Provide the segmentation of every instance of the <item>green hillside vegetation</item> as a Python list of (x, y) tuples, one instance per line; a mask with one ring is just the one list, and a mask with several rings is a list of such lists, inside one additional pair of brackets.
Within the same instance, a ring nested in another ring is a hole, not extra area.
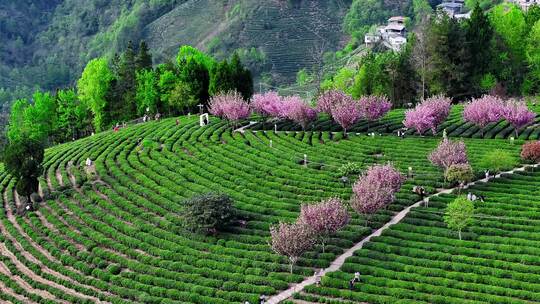
[[(297, 298), (319, 303), (340, 303), (363, 301), (373, 303), (528, 303), (540, 301), (537, 284), (539, 251), (537, 246), (538, 216), (538, 197), (535, 193), (540, 183), (540, 172), (536, 169), (474, 186), (469, 192), (485, 195), (485, 202), (476, 201), (472, 224), (463, 231), (463, 241), (458, 240), (456, 232), (448, 229), (443, 219), (446, 206), (454, 199), (455, 195), (444, 195), (431, 200), (428, 207), (416, 208), (401, 222), (374, 239), (347, 261), (342, 269), (325, 277), (321, 287), (310, 286), (305, 293), (298, 294)], [(348, 290), (348, 280), (353, 277), (355, 271), (361, 273), (361, 281), (352, 290)]]
[[(258, 78), (266, 74), (264, 80), (275, 85), (294, 81), (295, 73), (301, 68), (313, 65), (318, 58), (311, 55), (311, 49), (323, 45), (325, 50), (337, 50), (344, 39), (341, 29), (342, 19), (348, 8), (348, 1), (264, 1), (242, 0), (220, 1), (179, 0), (133, 1), (103, 1), (99, 0), (83, 1), (24, 1), (8, 0), (0, 4), (0, 23), (0, 36), (3, 42), (0, 48), (0, 87), (12, 90), (18, 87), (31, 87), (38, 86), (46, 90), (54, 90), (74, 83), (88, 61), (94, 58), (104, 56), (110, 59), (114, 54), (124, 52), (128, 41), (146, 40), (154, 52), (155, 63), (162, 63), (173, 56), (181, 45), (189, 44), (210, 52), (222, 60), (236, 49)], [(10, 98), (0, 101), (4, 103), (14, 100)]]
[[(136, 125), (116, 132), (108, 131), (70, 143), (52, 147), (46, 151), (44, 164), (45, 174), (40, 180), (41, 192), (47, 201), (25, 217), (14, 217), (26, 204), (13, 190), (15, 180), (4, 171), (2, 175), (3, 195), (1, 230), (5, 247), (0, 263), (8, 270), (0, 273), (0, 281), (14, 292), (2, 294), (2, 300), (11, 300), (15, 297), (37, 301), (48, 299), (76, 302), (101, 300), (116, 303), (177, 303), (239, 303), (247, 300), (255, 303), (260, 294), (273, 294), (313, 273), (313, 268), (327, 267), (338, 254), (390, 219), (392, 215), (418, 200), (418, 196), (410, 191), (413, 185), (423, 184), (430, 193), (446, 185), (441, 171), (430, 164), (426, 156), (438, 143), (438, 138), (409, 138), (398, 140), (392, 136), (352, 136), (347, 140), (341, 140), (327, 132), (260, 132), (233, 133), (226, 123), (212, 117), (210, 126), (199, 128), (198, 117), (180, 117), (180, 127), (171, 119)], [(297, 217), (301, 202), (314, 202), (332, 196), (348, 199), (351, 194), (350, 185), (343, 185), (337, 170), (343, 163), (354, 162), (364, 168), (373, 163), (385, 163), (390, 160), (402, 173), (409, 167), (414, 167), (415, 177), (407, 180), (394, 203), (371, 218), (367, 227), (363, 216), (354, 215), (350, 224), (328, 240), (324, 254), (320, 245), (305, 254), (289, 275), (288, 260), (273, 253), (268, 245), (270, 226), (280, 221), (290, 222)], [(238, 213), (236, 224), (214, 236), (189, 233), (184, 229), (181, 218), (183, 200), (210, 190), (229, 194)], [(486, 152), (498, 147), (517, 157), (521, 141), (512, 144), (505, 140), (469, 139), (466, 143), (472, 166), (476, 168)], [(37, 293), (15, 280), (17, 275), (36, 290), (45, 290)], [(307, 153), (309, 162), (307, 167), (298, 163)], [(95, 162), (89, 169), (84, 164), (87, 157)], [(87, 174), (86, 170), (93, 168), (96, 172)]]

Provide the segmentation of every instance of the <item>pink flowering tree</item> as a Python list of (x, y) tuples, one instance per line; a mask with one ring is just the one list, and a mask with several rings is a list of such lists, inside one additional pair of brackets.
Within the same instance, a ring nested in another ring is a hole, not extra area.
[(353, 194), (351, 200), (351, 207), (357, 212), (365, 216), (367, 220), (366, 225), (370, 220), (372, 215), (392, 202), (395, 198), (395, 194), (401, 187), (405, 179), (390, 163), (386, 165), (375, 165), (369, 168), (365, 173), (361, 175), (359, 179), (353, 186)]
[(412, 128), (416, 130), (419, 135), (423, 135), (427, 130), (432, 129), (435, 124), (435, 118), (432, 111), (430, 109), (423, 107), (417, 107), (417, 108), (405, 111), (405, 119), (403, 122), (404, 126), (408, 128)]
[(209, 103), (209, 112), (214, 115), (219, 117), (224, 118), (233, 123), (233, 125), (237, 125), (239, 120), (248, 118), (250, 115), (250, 109), (249, 105), (242, 97), (239, 93), (235, 92), (228, 92), (230, 93), (215, 95), (217, 96), (212, 97)]
[(307, 251), (312, 248), (315, 243), (314, 232), (311, 227), (299, 221), (291, 224), (284, 223), (280, 223), (276, 226), (270, 228), (271, 239), (271, 243), (270, 243), (272, 250), (278, 254), (286, 256), (289, 258), (290, 266), (290, 271), (292, 274), (293, 267), (301, 256), (303, 254)]
[(489, 95), (485, 95), (480, 98), (474, 99), (464, 107), (463, 114), (463, 119), (468, 122), (473, 123), (481, 129), (482, 138), (484, 133), (484, 129), (487, 124), (501, 120), (504, 109), (504, 104), (503, 100), (496, 96)]
[(446, 97), (443, 95), (436, 95), (426, 99), (422, 102), (422, 106), (431, 109), (433, 113), (434, 119), (435, 128), (444, 122), (447, 118), (450, 112), (452, 102), (450, 98)]
[(311, 227), (311, 228), (319, 238), (321, 242), (323, 251), (324, 253), (327, 239), (348, 224), (350, 218), (346, 208), (339, 198), (331, 198), (316, 204), (308, 204), (302, 205), (299, 221)]
[(251, 105), (253, 112), (257, 113), (265, 117), (279, 117), (282, 110), (283, 101), (282, 97), (278, 95), (278, 92), (270, 91), (263, 94), (255, 94), (252, 99)]
[(324, 92), (318, 97), (316, 107), (316, 111), (320, 113), (326, 113), (332, 116), (332, 111), (333, 107), (342, 103), (352, 100), (350, 96), (340, 91), (336, 90), (330, 90)]
[(291, 120), (295, 122), (301, 126), (304, 131), (307, 128), (308, 124), (317, 118), (317, 112), (306, 102), (300, 97), (296, 95), (292, 95), (284, 98), (283, 104), (280, 116)]
[(446, 138), (440, 142), (440, 143), (436, 149), (432, 151), (432, 152), (428, 157), (432, 164), (446, 170), (452, 165), (459, 164), (464, 164), (468, 163), (465, 143), (462, 141), (452, 141)]
[(369, 95), (371, 96), (365, 96), (360, 98), (359, 102), (359, 106), (362, 118), (366, 119), (368, 122), (368, 130), (369, 128), (369, 122), (378, 120), (384, 116), (390, 110), (392, 105), (390, 101), (384, 96)]
[(414, 109), (408, 110), (405, 113), (405, 119), (402, 123), (408, 128), (414, 128), (421, 135), (430, 128), (433, 134), (436, 134), (437, 127), (445, 121), (449, 114), (451, 105), (451, 100), (441, 95), (437, 95), (429, 98), (417, 105)]
[(535, 113), (529, 110), (525, 102), (521, 101), (513, 100), (509, 100), (504, 107), (502, 116), (513, 126), (515, 130), (515, 134), (516, 138), (517, 138), (521, 129), (531, 123), (534, 122), (536, 115)]
[(352, 98), (348, 98), (340, 103), (333, 105), (331, 110), (331, 114), (333, 118), (343, 129), (345, 137), (347, 136), (347, 130), (352, 126), (360, 119), (361, 115), (360, 108), (359, 110), (358, 102), (354, 101)]

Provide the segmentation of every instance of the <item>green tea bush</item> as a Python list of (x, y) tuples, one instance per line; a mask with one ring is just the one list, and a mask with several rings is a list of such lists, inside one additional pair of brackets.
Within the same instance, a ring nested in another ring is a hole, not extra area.
[(201, 232), (207, 234), (215, 234), (228, 228), (235, 221), (236, 212), (231, 198), (225, 194), (211, 193), (207, 193), (205, 194), (197, 195), (187, 200), (183, 201), (183, 208), (179, 214), (183, 220), (183, 224), (186, 229), (195, 232)]

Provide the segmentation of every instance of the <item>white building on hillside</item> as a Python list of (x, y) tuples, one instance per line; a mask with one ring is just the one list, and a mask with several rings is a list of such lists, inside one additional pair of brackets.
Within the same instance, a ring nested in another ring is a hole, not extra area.
[(509, 0), (508, 2), (517, 4), (519, 6), (524, 10), (528, 10), (529, 7), (536, 4), (536, 5), (540, 5), (540, 0)]
[(405, 23), (405, 17), (399, 16), (395, 16), (388, 19), (388, 22), (386, 26), (382, 26), (377, 29), (376, 33), (370, 34), (365, 35), (365, 42), (368, 46), (376, 44), (382, 42), (384, 46), (391, 49), (395, 51), (399, 51), (403, 45), (407, 43), (406, 35), (407, 33)]
[(470, 18), (470, 12), (465, 12), (464, 4), (464, 0), (443, 0), (443, 2), (437, 6), (437, 8), (447, 13), (450, 17), (458, 19), (466, 19)]

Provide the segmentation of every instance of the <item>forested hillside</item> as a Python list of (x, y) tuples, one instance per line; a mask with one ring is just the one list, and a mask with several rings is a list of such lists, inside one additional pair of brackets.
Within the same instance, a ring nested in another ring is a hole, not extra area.
[(83, 1), (78, 0), (30, 1), (8, 0), (0, 2), (0, 88), (8, 88), (10, 92), (0, 92), (0, 101), (11, 100), (27, 93), (12, 94), (16, 87), (25, 92), (36, 86), (49, 90), (72, 84), (88, 61), (95, 57), (105, 55), (110, 58), (116, 52), (123, 51), (128, 41), (147, 40), (154, 53), (155, 64), (171, 59), (180, 45), (189, 44), (208, 51), (219, 58), (237, 49), (243, 61), (248, 63), (257, 78), (264, 74), (267, 82), (281, 84), (293, 81), (296, 73), (300, 68), (308, 67), (322, 58), (323, 51), (340, 49), (345, 38), (341, 31), (343, 18), (351, 1), (334, 0), (312, 1), (303, 0), (285, 1), (232, 0), (226, 1), (194, 0), (114, 0), (110, 1), (98, 0)]

